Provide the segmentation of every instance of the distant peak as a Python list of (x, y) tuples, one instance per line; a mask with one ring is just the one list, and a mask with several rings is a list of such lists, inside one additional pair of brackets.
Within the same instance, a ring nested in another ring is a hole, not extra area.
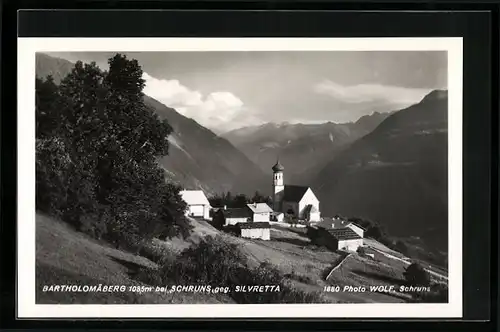
[(439, 100), (446, 99), (448, 96), (448, 91), (446, 90), (433, 90), (422, 99), (422, 103), (423, 102), (434, 100)]

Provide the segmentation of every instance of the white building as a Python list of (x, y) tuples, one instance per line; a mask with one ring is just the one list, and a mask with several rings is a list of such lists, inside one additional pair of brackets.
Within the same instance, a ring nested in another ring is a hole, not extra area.
[(205, 219), (209, 219), (209, 216), (211, 207), (209, 202), (206, 196), (202, 190), (184, 190), (179, 192), (182, 198), (187, 204), (186, 215), (194, 217), (204, 218)]
[(338, 250), (357, 251), (358, 247), (363, 246), (364, 233), (365, 229), (358, 225), (341, 218), (323, 218), (322, 222), (312, 223), (310, 229), (314, 231), (308, 233), (313, 236), (312, 241), (319, 245), (323, 245), (332, 250)]
[(269, 222), (247, 222), (245, 223), (241, 223), (237, 224), (238, 228), (239, 228), (241, 237), (246, 238), (255, 239), (270, 240), (270, 226)]
[(363, 246), (363, 238), (361, 237), (349, 227), (337, 228), (330, 228), (316, 227), (314, 226), (310, 228), (314, 231), (309, 231), (310, 236), (313, 243), (324, 246), (334, 251), (338, 250), (355, 251), (361, 246)]
[(252, 216), (249, 209), (247, 207), (241, 208), (228, 208), (224, 207), (223, 209), (219, 210), (219, 213), (221, 213), (224, 219), (224, 226), (236, 225), (239, 223), (246, 223), (250, 221), (251, 221)]
[(252, 204), (247, 204), (247, 206), (250, 210), (252, 214), (252, 220), (255, 222), (263, 221), (266, 222), (270, 221), (270, 214), (274, 211), (265, 203), (250, 203)]
[(319, 205), (319, 201), (309, 186), (285, 185), (283, 173), (284, 168), (278, 160), (277, 162), (273, 167), (273, 207), (274, 211), (283, 213), (290, 216), (306, 221), (317, 222), (321, 220), (321, 215)]

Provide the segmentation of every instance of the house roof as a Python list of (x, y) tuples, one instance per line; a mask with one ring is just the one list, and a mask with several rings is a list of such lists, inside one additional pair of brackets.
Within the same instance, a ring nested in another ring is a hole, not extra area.
[(241, 222), (237, 224), (238, 227), (242, 229), (255, 229), (270, 228), (270, 226), (269, 222), (253, 222), (241, 223)]
[(350, 228), (346, 227), (342, 228), (340, 228), (334, 229), (336, 228), (326, 230), (328, 233), (334, 237), (339, 240), (346, 240), (361, 239), (361, 237)]
[(254, 213), (270, 213), (274, 211), (265, 203), (253, 203), (251, 204), (247, 204), (247, 207)]
[(284, 201), (293, 202), (299, 202), (309, 188), (309, 187), (305, 186), (289, 185), (285, 185), (284, 188), (284, 195), (283, 199)]
[(179, 192), (183, 200), (189, 205), (210, 205), (210, 204), (206, 196), (202, 190), (184, 190)]
[(353, 222), (349, 222), (349, 225), (352, 225), (357, 227), (365, 231), (367, 231), (367, 229), (362, 226), (358, 224)]
[(227, 218), (246, 218), (250, 217), (250, 214), (248, 209), (246, 208), (229, 208), (225, 210), (223, 209), (219, 210), (222, 211), (226, 219)]

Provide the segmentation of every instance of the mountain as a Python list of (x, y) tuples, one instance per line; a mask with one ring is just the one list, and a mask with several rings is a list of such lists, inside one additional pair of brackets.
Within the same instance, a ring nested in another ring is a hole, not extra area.
[[(270, 195), (271, 186), (269, 180), (259, 168), (227, 140), (218, 136), (192, 119), (185, 117), (173, 109), (162, 104), (149, 96), (145, 96), (145, 103), (153, 109), (161, 119), (167, 119), (174, 132), (169, 137), (170, 146), (169, 155), (161, 158), (160, 163), (165, 170), (169, 179), (188, 189), (202, 189), (209, 193), (219, 193), (223, 191), (231, 191), (235, 193), (253, 194), (257, 190)], [(74, 66), (70, 61), (59, 59), (37, 52), (36, 59), (36, 76), (44, 78), (48, 75), (52, 75), (57, 83), (69, 73)]]
[(374, 112), (370, 115), (365, 115), (359, 118), (355, 123), (356, 127), (361, 131), (364, 131), (368, 133), (372, 131), (389, 116), (395, 112), (386, 112), (382, 113), (378, 112)]
[(420, 237), (424, 242), (442, 250), (447, 251), (448, 210), (447, 177), (447, 139), (447, 91), (432, 91), (419, 103), (391, 115), (367, 135), (359, 139), (339, 154), (318, 173), (312, 185), (321, 202), (322, 214), (326, 216), (336, 214), (369, 218), (379, 222), (385, 226), (391, 235)]
[(180, 183), (189, 188), (201, 188), (211, 193), (226, 191), (237, 193), (253, 194), (257, 190), (270, 195), (271, 186), (267, 178), (260, 169), (241, 152), (225, 139), (218, 136), (192, 119), (184, 117), (173, 109), (166, 106), (152, 98), (146, 96), (145, 101), (147, 105), (151, 106), (161, 119), (167, 119), (175, 132), (169, 136), (170, 147), (169, 155), (160, 159), (161, 164), (167, 171), (171, 179)]
[(306, 184), (312, 174), (314, 174), (343, 149), (351, 143), (370, 132), (390, 114), (377, 112), (360, 118), (357, 122), (340, 124), (329, 122), (321, 124), (312, 124), (268, 123), (258, 126), (240, 128), (226, 133), (222, 135), (241, 151), (256, 164), (260, 166), (265, 173), (270, 174), (272, 165), (276, 162), (278, 155), (282, 164), (286, 165), (286, 181), (292, 181), (299, 184)]
[(45, 78), (50, 74), (54, 79), (54, 83), (58, 84), (69, 74), (74, 67), (73, 63), (67, 60), (50, 56), (43, 53), (37, 52), (35, 57), (36, 61), (36, 76), (40, 78)]

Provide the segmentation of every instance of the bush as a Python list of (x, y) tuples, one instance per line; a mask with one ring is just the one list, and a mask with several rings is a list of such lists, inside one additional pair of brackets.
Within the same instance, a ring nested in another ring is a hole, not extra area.
[(175, 255), (170, 249), (164, 246), (154, 243), (154, 240), (146, 244), (140, 248), (138, 254), (143, 257), (145, 257), (154, 262), (160, 265), (166, 262), (172, 262)]
[(287, 278), (298, 281), (303, 283), (310, 284), (314, 284), (314, 281), (310, 277), (306, 275), (300, 274), (294, 271), (291, 271), (293, 272), (283, 275)]
[(430, 277), (429, 273), (419, 264), (417, 263), (413, 263), (407, 267), (405, 272), (403, 274), (408, 285), (415, 286), (429, 286), (430, 284)]
[(360, 246), (359, 248), (358, 246), (357, 252), (359, 255), (364, 256), (366, 255), (366, 249), (364, 247)]
[[(147, 283), (154, 279), (154, 285), (163, 285), (173, 282), (180, 284), (202, 284), (218, 286), (229, 286), (231, 290), (229, 295), (238, 303), (320, 303), (325, 302), (319, 293), (308, 293), (295, 289), (278, 270), (274, 268), (268, 263), (263, 263), (259, 268), (250, 268), (247, 263), (246, 256), (242, 254), (236, 245), (226, 243), (222, 238), (207, 236), (196, 245), (193, 245), (182, 252), (176, 257), (164, 263), (154, 277), (149, 276), (149, 280), (142, 280)], [(235, 292), (236, 285), (258, 286), (263, 285), (274, 285), (279, 286), (281, 292), (267, 292), (263, 293), (245, 292)]]

